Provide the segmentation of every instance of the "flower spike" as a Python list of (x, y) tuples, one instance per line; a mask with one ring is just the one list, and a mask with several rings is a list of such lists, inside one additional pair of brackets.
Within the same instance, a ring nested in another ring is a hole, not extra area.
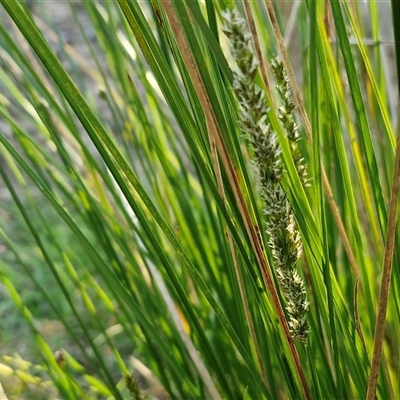
[[(300, 234), (296, 226), (294, 215), (281, 182), (283, 171), (281, 159), (281, 151), (276, 132), (272, 128), (268, 118), (269, 109), (264, 90), (253, 82), (259, 65), (253, 53), (251, 36), (247, 29), (246, 23), (237, 10), (233, 9), (224, 11), (222, 15), (224, 19), (223, 31), (229, 40), (230, 53), (237, 66), (234, 71), (234, 78), (233, 87), (240, 106), (239, 119), (240, 126), (254, 155), (253, 163), (256, 169), (261, 195), (264, 201), (264, 213), (266, 217), (266, 231), (269, 237), (268, 243), (273, 257), (277, 276), (285, 302), (289, 328), (293, 339), (306, 343), (309, 326), (305, 316), (309, 307), (304, 282), (295, 269), (302, 250)], [(306, 170), (296, 144), (298, 137), (298, 129), (292, 115), (295, 106), (291, 100), (288, 79), (282, 64), (275, 60), (272, 65), (277, 81), (277, 90), (283, 104), (278, 113), (280, 121), (287, 134), (290, 143), (295, 164), (303, 184), (307, 183)]]

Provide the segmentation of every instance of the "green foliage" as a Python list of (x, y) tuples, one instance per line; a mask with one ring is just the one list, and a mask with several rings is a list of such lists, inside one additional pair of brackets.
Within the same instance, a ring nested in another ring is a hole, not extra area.
[[(379, 292), (390, 291), (376, 397), (388, 400), (400, 392), (400, 364), (399, 255), (394, 251), (392, 286), (381, 286), (381, 274), (391, 217), (389, 204), (395, 160), (396, 88), (390, 36), (385, 38), (384, 5), (373, 2), (277, 2), (275, 9), (280, 27), (286, 29), (285, 43), (290, 62), (269, 61), (284, 49), (275, 26), (270, 24), (268, 2), (252, 2), (248, 16), (257, 29), (247, 40), (250, 54), (261, 48), (261, 68), (252, 70), (251, 81), (266, 91), (261, 109), (268, 112), (268, 128), (278, 147), (279, 183), (304, 251), (295, 268), (304, 304), (309, 303), (304, 326), (310, 326), (306, 344), (292, 341), (286, 321), (291, 313), (275, 271), (281, 238), (270, 240), (274, 229), (265, 223), (273, 204), (266, 205), (258, 174), (251, 161), (258, 149), (247, 148), (235, 89), (234, 62), (229, 58), (228, 43), (221, 29), (221, 12), (233, 5), (227, 1), (185, 2), (156, 1), (58, 2), (71, 26), (66, 27), (52, 16), (49, 3), (1, 1), (0, 50), (0, 171), (1, 177), (0, 244), (0, 381), (7, 398), (119, 399), (136, 398), (216, 399), (361, 398), (366, 396), (374, 344)], [(280, 93), (268, 89), (276, 84), (285, 86)], [(299, 94), (290, 68), (301, 85)], [(274, 73), (278, 82), (266, 82)]]

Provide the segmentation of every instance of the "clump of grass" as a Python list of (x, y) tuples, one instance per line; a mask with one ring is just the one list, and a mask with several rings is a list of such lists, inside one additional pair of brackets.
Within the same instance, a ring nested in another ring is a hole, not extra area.
[[(269, 108), (267, 104), (265, 92), (254, 81), (258, 68), (258, 63), (253, 53), (251, 36), (246, 27), (246, 23), (235, 8), (223, 12), (224, 23), (223, 30), (228, 38), (231, 55), (237, 66), (234, 72), (233, 87), (240, 105), (240, 126), (254, 154), (253, 161), (258, 177), (259, 186), (264, 203), (264, 213), (266, 217), (266, 231), (269, 237), (269, 245), (274, 259), (277, 277), (285, 299), (290, 331), (293, 338), (306, 344), (309, 327), (306, 316), (309, 307), (304, 282), (296, 270), (297, 262), (302, 252), (302, 246), (300, 236), (291, 207), (281, 183), (283, 168), (281, 160), (281, 151), (276, 133), (273, 129), (268, 117)], [(290, 98), (290, 92), (282, 64), (275, 60), (272, 64), (277, 76), (277, 90), (283, 102), (283, 106), (279, 110), (280, 120), (292, 145), (294, 161), (302, 181), (306, 183), (306, 170), (296, 144), (298, 137), (297, 127), (292, 115), (294, 105)]]
[[(219, 44), (218, 13), (227, 7), (227, 1), (199, 2), (62, 2), (57, 7), (70, 8), (71, 26), (80, 30), (80, 41), (70, 40), (53, 16), (44, 21), (48, 5), (0, 0), (0, 63), (0, 116), (0, 168), (2, 211), (0, 254), (1, 336), (0, 379), (8, 398), (140, 398), (133, 375), (139, 374), (149, 397), (181, 399), (228, 398), (367, 398), (395, 398), (400, 386), (398, 370), (399, 326), (399, 277), (393, 264), (393, 294), (390, 288), (391, 262), (399, 263), (394, 249), (400, 248), (395, 206), (388, 208), (392, 176), (399, 177), (392, 120), (396, 117), (391, 89), (398, 91), (386, 69), (392, 63), (383, 57), (390, 45), (382, 40), (378, 18), (384, 1), (370, 7), (370, 18), (357, 18), (366, 6), (363, 2), (325, 2), (295, 2), (288, 21), (288, 2), (234, 2), (245, 9), (248, 23), (237, 13), (228, 17), (238, 22), (225, 28), (238, 46), (232, 48), (238, 63), (234, 84), (237, 99), (230, 93), (233, 74)], [(282, 297), (277, 291), (256, 234), (261, 225), (264, 236)], [(250, 153), (260, 196), (255, 196), (245, 165)], [(265, 71), (272, 70), (278, 94), (273, 102)], [(237, 114), (249, 148), (241, 153)], [(305, 284), (297, 265), (301, 252), (307, 265)], [(283, 64), (276, 58), (267, 66), (265, 55), (280, 53)], [(363, 36), (373, 26), (371, 52)], [(392, 205), (397, 204), (397, 181), (393, 183)], [(232, 100), (239, 102), (240, 113), (232, 113)], [(295, 345), (289, 331), (308, 346)], [(296, 46), (289, 45), (291, 32), (296, 32)], [(298, 88), (292, 65), (302, 79)], [(279, 27), (289, 25), (284, 39)], [(381, 286), (377, 280), (384, 260)], [(296, 125), (295, 112), (301, 119), (301, 129)], [(263, 200), (263, 207), (256, 207), (256, 197)], [(298, 146), (303, 129), (307, 139)], [(328, 10), (333, 24), (325, 24)], [(312, 190), (302, 190), (312, 180)], [(15, 362), (17, 352), (25, 362)], [(394, 7), (394, 22), (400, 18)], [(383, 294), (377, 308), (377, 293)]]

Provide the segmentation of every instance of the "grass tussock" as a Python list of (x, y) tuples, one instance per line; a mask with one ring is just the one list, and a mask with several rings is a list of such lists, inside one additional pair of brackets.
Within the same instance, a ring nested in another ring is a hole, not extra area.
[(388, 21), (400, 19), (399, 7), (375, 2), (242, 2), (179, 2), (62, 2), (56, 10), (42, 2), (0, 2), (0, 143), (0, 300), (0, 398), (124, 399), (204, 399), (395, 398), (400, 391), (399, 361), (400, 295), (397, 213), (400, 154), (396, 145), (398, 113), (398, 29), (388, 30)]

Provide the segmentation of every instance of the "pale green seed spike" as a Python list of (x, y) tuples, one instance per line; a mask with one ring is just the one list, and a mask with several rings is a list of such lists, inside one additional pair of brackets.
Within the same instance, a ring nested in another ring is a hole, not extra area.
[[(258, 64), (253, 54), (251, 36), (247, 30), (245, 21), (240, 15), (236, 9), (222, 12), (224, 20), (223, 30), (229, 40), (229, 46), (232, 57), (238, 66), (234, 71), (234, 78), (233, 87), (240, 106), (240, 125), (253, 152), (254, 156), (253, 163), (257, 171), (259, 187), (264, 201), (264, 212), (266, 216), (266, 231), (269, 236), (269, 244), (274, 260), (277, 276), (286, 304), (289, 328), (293, 339), (306, 343), (309, 326), (305, 318), (309, 305), (307, 300), (304, 282), (295, 269), (302, 250), (300, 235), (297, 229), (294, 216), (290, 204), (280, 183), (283, 171), (281, 160), (281, 151), (276, 132), (272, 129), (268, 119), (268, 108), (264, 91), (253, 82), (257, 72)], [(281, 63), (276, 60), (272, 63), (281, 81), (278, 91), (283, 103), (278, 113), (281, 122), (287, 132), (293, 151), (297, 149), (298, 129), (292, 115), (294, 105), (290, 98), (289, 82)], [(295, 153), (295, 166), (299, 165), (298, 170), (301, 177), (306, 177), (306, 168), (300, 169), (302, 160), (299, 153)]]

